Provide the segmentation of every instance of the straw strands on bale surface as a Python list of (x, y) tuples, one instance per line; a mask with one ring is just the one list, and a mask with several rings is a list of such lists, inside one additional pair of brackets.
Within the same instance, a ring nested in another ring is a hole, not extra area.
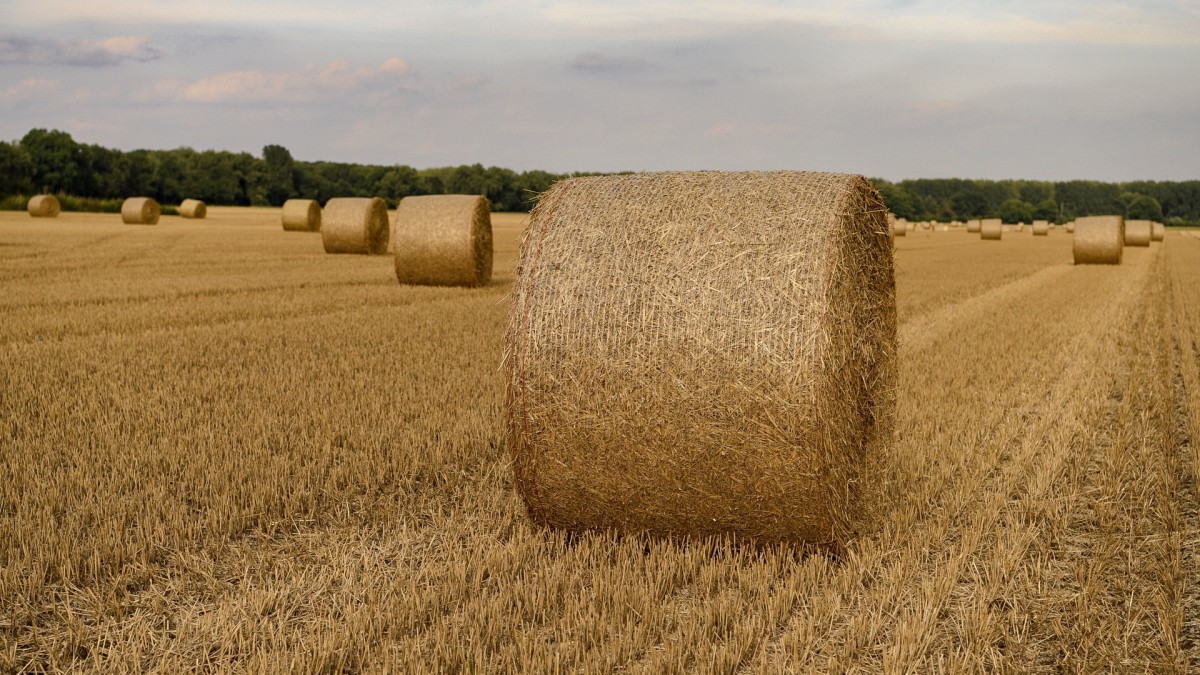
[(516, 486), (535, 522), (572, 529), (612, 528), (672, 535), (728, 533), (758, 541), (807, 542), (834, 546), (872, 526), (878, 509), (879, 467), (892, 437), (896, 312), (892, 255), (884, 206), (876, 190), (862, 176), (803, 172), (697, 172), (575, 178), (559, 182), (540, 198), (522, 242), (506, 343), (507, 413)]
[(984, 219), (980, 221), (980, 232), (982, 240), (1001, 240), (1003, 229), (1002, 221), (999, 219)]
[(974, 219), (967, 221), (967, 233), (980, 233), (981, 229), (981, 225), (982, 221), (979, 219)]
[(1149, 247), (1152, 237), (1152, 223), (1148, 220), (1125, 220), (1124, 240), (1124, 244), (1128, 246)]
[(1042, 220), (1035, 220), (1032, 226), (1033, 235), (1038, 236), (1047, 236), (1050, 231), (1050, 226), (1048, 221)]
[(206, 205), (203, 201), (192, 199), (184, 199), (179, 206), (179, 215), (184, 218), (197, 219), (205, 219), (207, 210)]
[(33, 217), (40, 217), (53, 218), (58, 216), (61, 211), (60, 203), (55, 196), (50, 194), (35, 195), (28, 201), (27, 206), (28, 213)]
[(124, 201), (121, 210), (122, 221), (126, 224), (137, 224), (152, 225), (157, 224), (160, 216), (160, 208), (158, 202), (152, 198), (146, 197), (131, 197)]
[(319, 204), (316, 200), (308, 199), (289, 199), (284, 204), (282, 210), (282, 226), (285, 231), (319, 231), (321, 227), (321, 218), (322, 212)]
[(486, 285), (491, 280), (493, 253), (490, 208), (486, 198), (475, 195), (429, 195), (405, 197), (398, 205), (394, 230), (392, 234), (396, 275), (401, 284), (476, 286)]
[(331, 198), (326, 204), (322, 214), (321, 231), (324, 250), (328, 253), (385, 254), (388, 248), (389, 226), (386, 204), (381, 198)]
[(1091, 216), (1077, 218), (1074, 224), (1074, 231), (1073, 251), (1075, 264), (1120, 264), (1122, 260), (1125, 232), (1125, 222), (1122, 216)]
[(1159, 222), (1152, 222), (1152, 241), (1163, 241), (1165, 236), (1165, 226)]

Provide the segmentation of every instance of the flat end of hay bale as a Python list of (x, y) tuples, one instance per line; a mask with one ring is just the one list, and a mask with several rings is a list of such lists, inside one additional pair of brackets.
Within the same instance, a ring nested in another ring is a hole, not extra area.
[(405, 197), (397, 206), (392, 234), (396, 273), (399, 283), (416, 285), (475, 286), (486, 285), (491, 280), (493, 261), (493, 246), (489, 203), (485, 197), (474, 195), (430, 195)]
[(51, 194), (43, 194), (31, 197), (27, 204), (27, 209), (30, 216), (41, 218), (55, 218), (61, 213), (61, 207), (59, 202), (55, 196)]
[(1090, 216), (1078, 218), (1068, 228), (1074, 232), (1073, 243), (1073, 255), (1075, 264), (1120, 264), (1122, 260), (1125, 236), (1125, 222), (1123, 216)]
[(285, 202), (282, 208), (281, 218), (282, 226), (285, 231), (292, 231), (315, 232), (321, 230), (322, 212), (320, 205), (316, 200), (308, 199), (290, 199)]
[(676, 536), (727, 534), (760, 542), (836, 544), (874, 527), (882, 484), (876, 472), (892, 440), (896, 316), (892, 256), (886, 210), (876, 190), (861, 176), (804, 172), (687, 172), (578, 178), (560, 181), (541, 197), (523, 239), (506, 340), (507, 415), (516, 486), (535, 522), (570, 529), (613, 529)]
[(121, 210), (122, 221), (127, 224), (155, 225), (160, 219), (160, 207), (157, 201), (148, 197), (131, 197), (124, 201)]
[(335, 198), (328, 201), (321, 215), (321, 230), (324, 249), (327, 253), (371, 254), (376, 255), (386, 254), (388, 249), (389, 225), (386, 204), (381, 198)]

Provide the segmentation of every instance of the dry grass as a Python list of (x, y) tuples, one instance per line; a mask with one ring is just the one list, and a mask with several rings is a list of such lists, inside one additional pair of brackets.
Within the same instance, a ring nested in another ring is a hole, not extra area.
[[(1196, 487), (1200, 462), (1200, 292), (1200, 241), (1170, 231), (1164, 246), (1129, 249), (1121, 266), (1072, 266), (1070, 237), (1015, 239), (1001, 247), (954, 235), (898, 238), (896, 254), (900, 340), (896, 461), (886, 474), (891, 515), (882, 531), (857, 543), (840, 559), (734, 546), (723, 540), (675, 541), (593, 534), (571, 536), (530, 526), (513, 488), (503, 425), (500, 356), (520, 218), (495, 213), (496, 282), (482, 289), (398, 286), (388, 258), (324, 255), (313, 238), (281, 235), (278, 210), (211, 208), (207, 224), (182, 222), (169, 228), (124, 228), (116, 217), (66, 213), (53, 222), (0, 213), (0, 350), (0, 599), (0, 670), (182, 671), (452, 671), (714, 672), (812, 671), (1196, 672), (1200, 667), (1200, 547)], [(1040, 344), (1034, 359), (1023, 343), (1033, 334)]]

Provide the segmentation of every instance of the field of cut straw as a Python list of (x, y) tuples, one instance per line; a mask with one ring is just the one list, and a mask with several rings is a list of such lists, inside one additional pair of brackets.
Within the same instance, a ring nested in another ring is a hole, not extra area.
[(156, 227), (123, 226), (118, 215), (64, 213), (54, 220), (0, 214), (0, 670), (334, 672), (660, 672), (1200, 671), (1200, 239), (1172, 231), (1149, 247), (1127, 248), (1120, 266), (1073, 266), (1070, 234), (1006, 233), (999, 243), (958, 231), (914, 231), (895, 241), (900, 348), (895, 458), (881, 475), (890, 508), (884, 528), (836, 557), (713, 540), (675, 541), (543, 530), (530, 525), (513, 487), (504, 422), (503, 341), (522, 215), (494, 214), (495, 270), (491, 284), (479, 289), (399, 286), (390, 256), (325, 255), (320, 232), (283, 232), (279, 210), (210, 207), (205, 221), (164, 215)]

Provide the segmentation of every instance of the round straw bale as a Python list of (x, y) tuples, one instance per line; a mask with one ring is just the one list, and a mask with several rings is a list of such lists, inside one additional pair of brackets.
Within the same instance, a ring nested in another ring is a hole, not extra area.
[(381, 198), (331, 198), (326, 204), (322, 214), (321, 230), (324, 249), (327, 253), (385, 254), (388, 250), (389, 224), (386, 204)]
[(1152, 222), (1152, 241), (1163, 241), (1165, 236), (1165, 226), (1159, 222)]
[(160, 208), (158, 202), (152, 198), (146, 197), (131, 197), (124, 201), (121, 210), (122, 221), (126, 224), (156, 225), (160, 216)]
[(1051, 230), (1048, 221), (1042, 220), (1037, 220), (1033, 222), (1032, 229), (1034, 236), (1047, 236)]
[(1125, 220), (1124, 241), (1124, 245), (1128, 246), (1149, 247), (1152, 237), (1152, 223), (1148, 220)]
[(892, 440), (896, 314), (893, 263), (883, 200), (862, 176), (803, 172), (687, 172), (576, 178), (560, 181), (541, 197), (523, 238), (506, 341), (507, 415), (516, 486), (533, 521), (563, 528), (641, 531), (671, 536), (724, 533), (759, 541), (803, 542), (835, 546), (871, 527), (878, 514), (879, 467)]
[(921, 229), (925, 230), (929, 230), (932, 227), (931, 223), (927, 221), (923, 221), (920, 225)]
[(184, 218), (197, 219), (205, 219), (207, 210), (206, 205), (203, 201), (192, 199), (184, 199), (179, 206), (179, 215)]
[(393, 234), (395, 266), (398, 281), (403, 284), (477, 286), (486, 285), (491, 279), (493, 255), (490, 210), (487, 198), (475, 195), (430, 195), (405, 197), (397, 207)]
[(1120, 264), (1122, 260), (1125, 224), (1122, 216), (1090, 216), (1077, 218), (1074, 224), (1073, 251), (1075, 264)]
[(980, 222), (980, 232), (982, 240), (1001, 240), (1003, 229), (1002, 221), (999, 219), (982, 219)]
[(28, 213), (33, 217), (56, 218), (61, 211), (60, 203), (55, 196), (51, 194), (44, 194), (34, 196), (28, 201), (27, 206)]
[(1074, 233), (1075, 229), (1075, 226), (1073, 221), (1069, 223), (1066, 223), (1064, 227), (1067, 232), (1070, 233)]
[(319, 231), (321, 227), (321, 219), (322, 213), (320, 205), (316, 200), (308, 199), (290, 199), (284, 202), (282, 210), (282, 226), (285, 231)]
[(889, 226), (893, 237), (901, 237), (906, 236), (907, 230), (906, 220), (898, 219), (889, 213), (888, 216)]
[(981, 225), (982, 221), (979, 219), (974, 219), (967, 221), (967, 233), (981, 233)]

